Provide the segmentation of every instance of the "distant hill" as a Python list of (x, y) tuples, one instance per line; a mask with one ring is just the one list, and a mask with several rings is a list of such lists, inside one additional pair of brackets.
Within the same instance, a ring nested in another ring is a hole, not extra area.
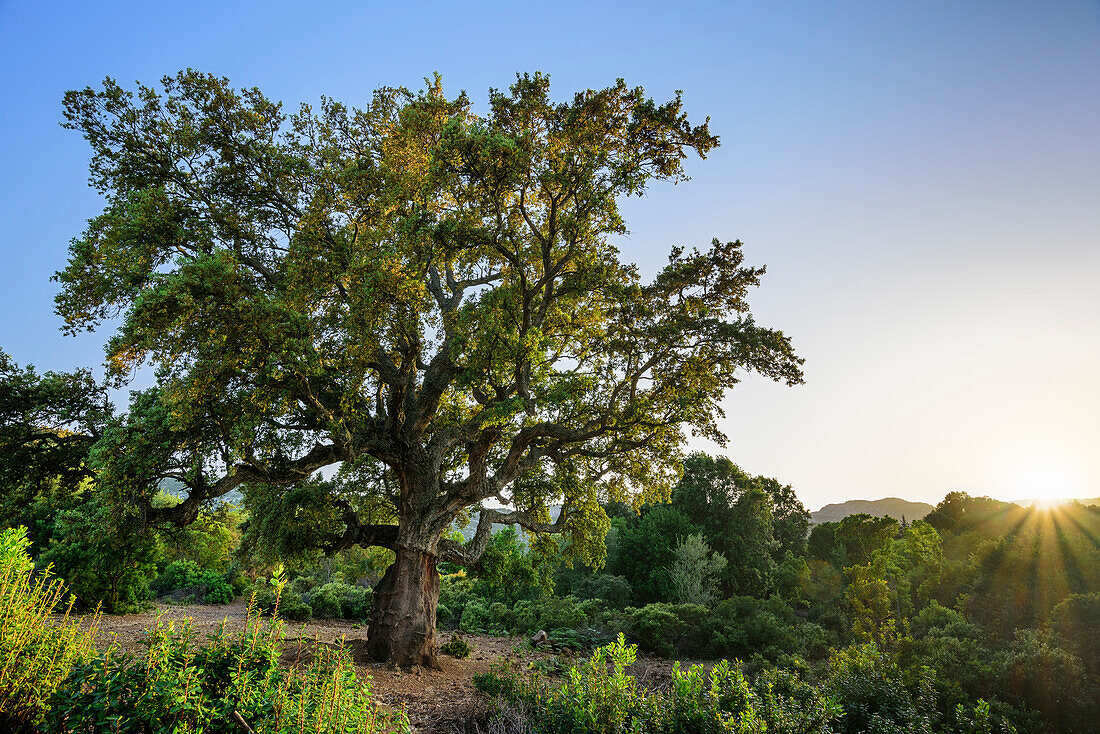
[(817, 511), (811, 513), (811, 522), (815, 524), (826, 522), (836, 522), (849, 515), (863, 513), (877, 517), (893, 517), (900, 521), (904, 518), (909, 521), (922, 518), (934, 509), (933, 505), (922, 502), (914, 502), (892, 497), (875, 500), (850, 500), (840, 503), (826, 505)]

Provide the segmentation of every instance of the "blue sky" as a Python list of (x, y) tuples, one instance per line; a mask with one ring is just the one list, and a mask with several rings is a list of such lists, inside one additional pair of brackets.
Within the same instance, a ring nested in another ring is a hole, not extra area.
[(1100, 6), (1097, 2), (511, 3), (41, 3), (0, 2), (0, 347), (20, 362), (58, 370), (101, 363), (103, 333), (63, 338), (53, 311), (51, 273), (64, 266), (67, 243), (103, 205), (86, 185), (88, 149), (79, 135), (59, 128), (61, 94), (111, 77), (149, 82), (188, 66), (216, 73), (294, 105), (326, 95), (357, 105), (381, 85), (415, 85), (438, 70), (448, 87), (484, 102), (487, 88), (508, 86), (516, 71), (545, 70), (559, 96), (624, 78), (662, 99), (682, 88), (690, 116), (709, 117), (723, 144), (704, 162), (692, 161), (690, 183), (657, 187), (624, 207), (632, 234), (619, 243), (624, 255), (652, 274), (673, 245), (704, 245), (713, 237), (744, 240), (750, 261), (768, 265), (768, 275), (753, 300), (759, 320), (786, 330), (806, 359), (807, 385), (792, 390), (750, 378), (727, 399), (728, 454), (747, 470), (791, 482), (809, 507), (850, 497), (901, 496), (935, 502), (951, 489), (1002, 496), (1100, 495), (1100, 173)]

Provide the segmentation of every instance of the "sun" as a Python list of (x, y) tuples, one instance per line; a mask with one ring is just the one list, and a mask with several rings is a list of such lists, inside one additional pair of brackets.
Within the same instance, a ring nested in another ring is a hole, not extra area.
[(1008, 478), (1007, 488), (1014, 500), (1031, 502), (1038, 508), (1050, 508), (1063, 503), (1079, 491), (1079, 478), (1067, 462), (1046, 456), (1032, 458), (1017, 465)]

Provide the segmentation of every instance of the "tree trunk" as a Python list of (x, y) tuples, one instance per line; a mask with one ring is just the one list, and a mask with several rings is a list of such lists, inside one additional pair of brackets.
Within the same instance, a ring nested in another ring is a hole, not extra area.
[(375, 587), (371, 612), (368, 619), (367, 652), (376, 661), (393, 663), (401, 666), (414, 665), (437, 667), (435, 644), (436, 615), (440, 586), (435, 555), (422, 550), (399, 545), (395, 549), (396, 559)]

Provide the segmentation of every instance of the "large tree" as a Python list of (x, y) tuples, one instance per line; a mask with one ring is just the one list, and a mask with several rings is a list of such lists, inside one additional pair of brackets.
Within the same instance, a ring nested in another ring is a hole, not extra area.
[[(122, 316), (106, 348), (110, 376), (122, 382), (143, 362), (156, 368), (157, 388), (136, 396), (129, 413), (96, 446), (98, 481), (144, 525), (191, 522), (203, 505), (239, 488), (254, 502), (254, 527), (290, 532), (300, 542), (333, 551), (356, 544), (390, 547), (396, 559), (376, 588), (366, 647), (374, 657), (403, 663), (432, 663), (439, 560), (476, 564), (495, 523), (515, 524), (534, 534), (565, 532), (567, 552), (598, 561), (607, 522), (599, 501), (668, 496), (688, 432), (720, 440), (721, 397), (748, 370), (791, 384), (801, 381), (800, 362), (784, 334), (755, 324), (745, 299), (764, 269), (744, 266), (739, 242), (714, 242), (704, 252), (674, 248), (667, 266), (647, 284), (610, 241), (626, 231), (617, 202), (643, 193), (651, 180), (685, 180), (683, 161), (692, 150), (702, 157), (719, 143), (706, 126), (689, 124), (678, 96), (660, 105), (622, 82), (555, 103), (545, 75), (520, 76), (507, 92), (491, 90), (486, 112), (476, 115), (465, 93), (449, 99), (436, 77), (421, 92), (381, 88), (361, 110), (329, 100), (289, 115), (255, 89), (235, 91), (225, 79), (189, 71), (132, 92), (113, 82), (65, 95), (66, 125), (82, 132), (92, 147), (91, 182), (107, 199), (106, 208), (73, 243), (56, 306), (73, 332)], [(477, 532), (466, 544), (443, 537), (450, 523), (474, 506), (481, 509)], [(185, 498), (173, 507), (154, 507), (155, 487), (167, 477), (183, 483)], [(556, 501), (563, 509), (553, 523), (548, 508)]]

